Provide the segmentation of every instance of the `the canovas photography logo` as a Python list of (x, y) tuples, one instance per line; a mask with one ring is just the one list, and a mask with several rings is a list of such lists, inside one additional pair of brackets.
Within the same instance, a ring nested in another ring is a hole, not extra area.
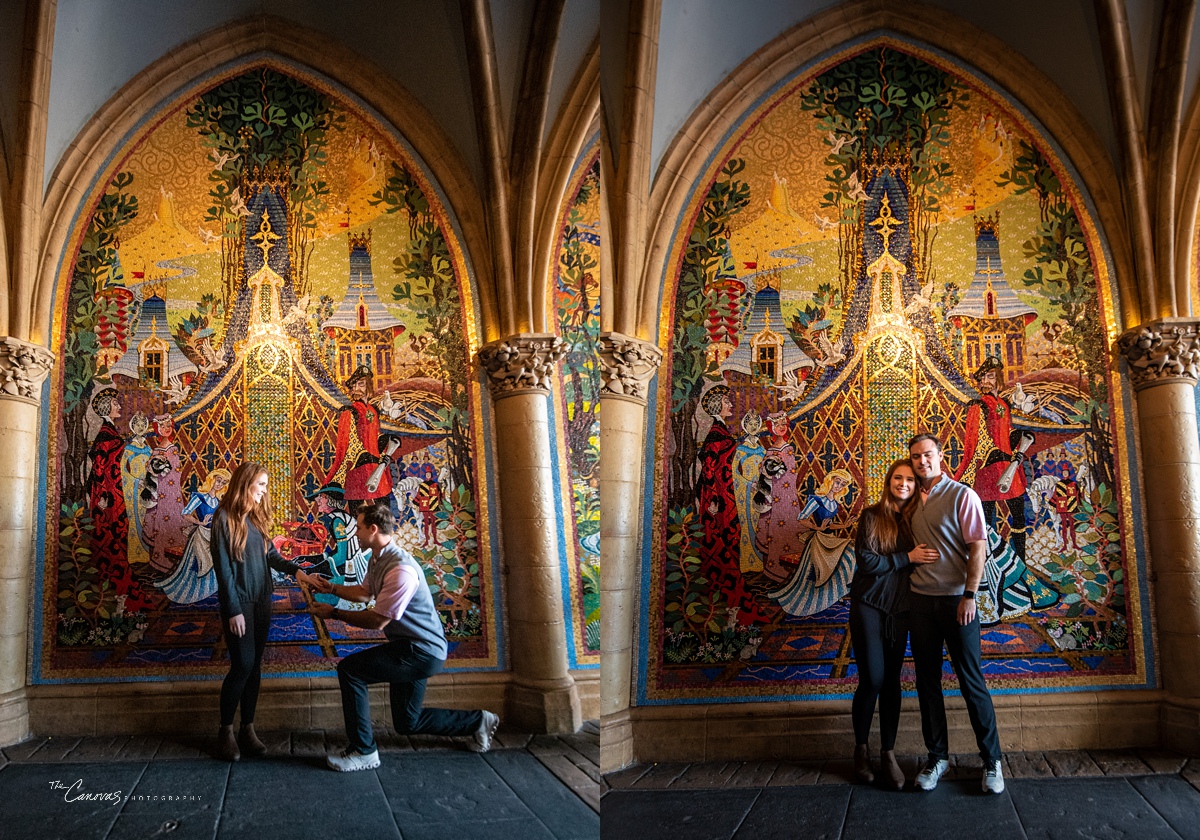
[(108, 802), (114, 804), (122, 802), (126, 795), (121, 791), (92, 791), (85, 788), (82, 779), (78, 779), (73, 782), (67, 782), (58, 780), (50, 781), (49, 785), (51, 790), (62, 794), (64, 801), (69, 802)]
[(201, 795), (181, 793), (150, 793), (127, 794), (120, 790), (93, 790), (92, 786), (85, 784), (84, 779), (80, 778), (73, 781), (55, 780), (49, 782), (49, 787), (56, 795), (61, 794), (64, 801), (69, 803), (78, 802), (119, 804), (127, 800), (150, 802), (197, 802), (203, 800)]

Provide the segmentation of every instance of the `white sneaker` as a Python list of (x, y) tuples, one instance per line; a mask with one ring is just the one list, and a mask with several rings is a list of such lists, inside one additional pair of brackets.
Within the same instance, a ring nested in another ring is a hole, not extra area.
[(948, 759), (935, 759), (930, 758), (915, 780), (915, 786), (924, 791), (931, 791), (935, 789), (940, 779), (947, 771), (949, 767)]
[(339, 753), (327, 755), (326, 762), (328, 767), (339, 772), (347, 772), (373, 769), (380, 766), (378, 749), (367, 754), (363, 754), (353, 747), (349, 746)]
[(992, 762), (985, 762), (982, 778), (982, 792), (987, 793), (999, 794), (1003, 792), (1005, 788), (1004, 778), (1000, 759)]
[(483, 710), (481, 722), (468, 744), (470, 750), (480, 753), (484, 753), (490, 750), (492, 738), (498, 727), (500, 720), (499, 716), (487, 710)]

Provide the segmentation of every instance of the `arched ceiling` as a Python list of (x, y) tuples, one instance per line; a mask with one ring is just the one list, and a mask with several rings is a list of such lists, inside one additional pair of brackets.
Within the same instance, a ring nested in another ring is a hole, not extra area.
[[(271, 15), (336, 39), (393, 77), (429, 111), (460, 154), (477, 184), (483, 183), (483, 168), (470, 83), (461, 7), (455, 0), (413, 0), (389, 3), (367, 0), (204, 0), (58, 0), (50, 91), (45, 173), (46, 184), (70, 143), (95, 112), (139, 71), (199, 34), (252, 15)], [(501, 100), (510, 137), (535, 0), (490, 0)], [(580, 66), (597, 36), (599, 12), (595, 0), (567, 0), (554, 66), (547, 124), (552, 123)], [(22, 20), (22, 2), (0, 3), (0, 56), (10, 56), (9, 40), (20, 44), (20, 27), (4, 27), (9, 17)], [(0, 58), (0, 84), (19, 66), (19, 48), (16, 61)], [(16, 113), (16, 100), (0, 100), (0, 121)], [(3, 84), (2, 90), (15, 92), (17, 85)], [(6, 138), (8, 126), (0, 122)]]
[[(818, 13), (839, 4), (832, 0), (756, 0), (750, 15), (746, 6), (718, 0), (662, 0), (650, 170), (655, 173), (666, 149), (692, 113), (727, 75), (769, 41)], [(1098, 135), (1114, 161), (1119, 164), (1118, 146), (1094, 7), (1088, 0), (1008, 0), (1002, 5), (981, 0), (927, 0), (931, 4), (959, 17), (1003, 41), (1056, 82)], [(1127, 0), (1130, 31), (1143, 108), (1148, 107), (1148, 84), (1157, 42), (1162, 0)], [(1192, 86), (1200, 72), (1200, 60), (1193, 54), (1189, 67)], [(978, 65), (986, 74), (987, 58), (980, 56)], [(605, 86), (606, 101), (612, 86)]]

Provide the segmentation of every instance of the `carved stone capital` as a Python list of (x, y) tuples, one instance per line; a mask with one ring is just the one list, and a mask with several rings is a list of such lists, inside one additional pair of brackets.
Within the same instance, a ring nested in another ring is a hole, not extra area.
[(488, 373), (490, 390), (494, 399), (522, 393), (549, 394), (556, 369), (556, 365), (566, 353), (568, 347), (562, 339), (552, 334), (538, 334), (530, 333), (517, 335), (487, 344), (479, 350), (478, 356), (481, 365)]
[(52, 368), (55, 356), (43, 346), (4, 335), (0, 340), (0, 397), (18, 399), (40, 405), (42, 384)]
[(663, 352), (655, 344), (615, 332), (601, 334), (599, 345), (602, 380), (601, 396), (629, 399), (645, 404), (647, 400), (649, 383), (657, 371), (663, 359)]
[(1200, 320), (1188, 318), (1161, 318), (1126, 331), (1117, 339), (1117, 350), (1127, 360), (1133, 387), (1137, 391), (1160, 384), (1180, 383), (1195, 386), (1200, 375)]

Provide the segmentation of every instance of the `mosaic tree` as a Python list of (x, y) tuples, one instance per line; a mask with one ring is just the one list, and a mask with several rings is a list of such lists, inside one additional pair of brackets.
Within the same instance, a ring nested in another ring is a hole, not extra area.
[(223, 238), (222, 257), (224, 304), (227, 312), (232, 306), (243, 260), (244, 224), (247, 212), (244, 179), (253, 170), (275, 169), (286, 178), (289, 212), (287, 238), (292, 274), (291, 279), (297, 298), (304, 298), (309, 292), (308, 263), (313, 249), (317, 216), (324, 210), (329, 187), (320, 174), (327, 161), (326, 148), (330, 132), (342, 129), (346, 116), (333, 108), (331, 99), (298, 79), (264, 68), (251, 73), (242, 74), (202, 94), (187, 111), (187, 125), (200, 131), (214, 167), (210, 174), (212, 203), (204, 220), (219, 224)]
[(882, 48), (862, 53), (816, 77), (810, 87), (799, 96), (799, 107), (817, 117), (826, 145), (830, 147), (824, 179), (829, 189), (822, 197), (821, 207), (835, 211), (839, 225), (839, 259), (843, 298), (853, 286), (862, 250), (861, 216), (866, 198), (863, 165), (869, 154), (892, 150), (907, 159), (910, 199), (912, 254), (908, 277), (922, 277), (927, 282), (937, 279), (931, 256), (937, 233), (936, 222), (954, 170), (946, 154), (951, 140), (949, 128), (954, 110), (965, 109), (970, 93), (948, 73), (903, 52)]
[(696, 475), (695, 468), (698, 443), (695, 415), (705, 383), (716, 373), (717, 367), (706, 353), (708, 337), (705, 323), (710, 311), (719, 303), (712, 282), (727, 253), (731, 219), (749, 205), (750, 186), (737, 177), (744, 168), (744, 161), (732, 159), (724, 166), (701, 206), (685, 248), (676, 296), (675, 329), (672, 360), (671, 434), (675, 451), (670, 478), (670, 504), (676, 507), (694, 503)]

